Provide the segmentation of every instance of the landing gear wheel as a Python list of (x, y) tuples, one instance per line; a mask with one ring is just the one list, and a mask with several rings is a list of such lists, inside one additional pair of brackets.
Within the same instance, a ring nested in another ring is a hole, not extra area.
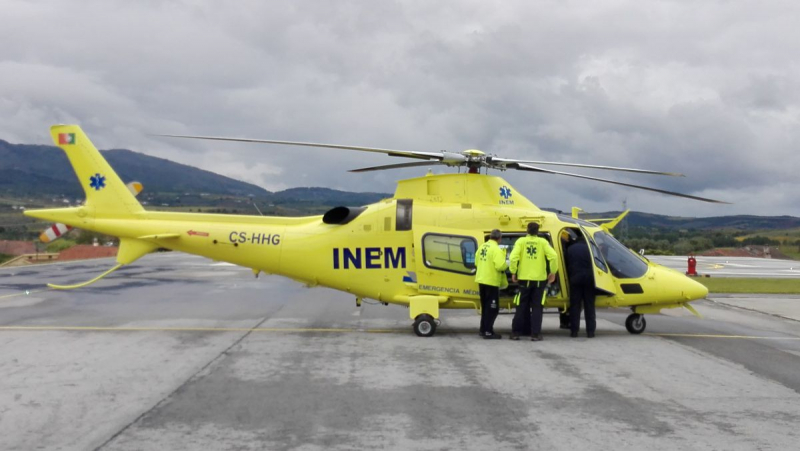
[(646, 325), (646, 321), (643, 315), (634, 313), (627, 317), (625, 324), (627, 329), (629, 333), (634, 334), (640, 334), (645, 331)]
[(426, 314), (422, 314), (417, 316), (413, 324), (413, 329), (416, 335), (422, 337), (430, 337), (434, 335), (436, 330), (437, 325), (437, 321), (430, 315)]

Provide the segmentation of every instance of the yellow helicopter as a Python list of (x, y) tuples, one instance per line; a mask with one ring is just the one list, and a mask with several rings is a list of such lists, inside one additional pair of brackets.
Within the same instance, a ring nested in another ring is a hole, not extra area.
[[(480, 309), (478, 288), (474, 280), (476, 250), (494, 228), (504, 231), (502, 244), (510, 249), (517, 238), (524, 236), (528, 222), (540, 223), (540, 235), (550, 241), (565, 268), (565, 247), (580, 234), (588, 241), (595, 265), (596, 306), (631, 309), (625, 325), (629, 333), (641, 334), (647, 325), (643, 314), (657, 313), (664, 309), (683, 307), (698, 315), (688, 302), (707, 297), (707, 288), (676, 271), (650, 262), (622, 245), (605, 228), (569, 215), (543, 211), (499, 177), (479, 173), (482, 168), (509, 169), (564, 175), (653, 191), (708, 202), (725, 203), (716, 200), (588, 176), (544, 169), (536, 165), (557, 165), (675, 176), (680, 174), (635, 169), (565, 163), (514, 160), (489, 155), (474, 149), (461, 152), (420, 152), (298, 142), (177, 135), (160, 136), (320, 147), (382, 153), (390, 156), (412, 158), (418, 161), (357, 169), (353, 173), (405, 167), (440, 165), (466, 168), (466, 172), (426, 176), (399, 181), (394, 196), (364, 207), (335, 207), (321, 216), (279, 217), (146, 211), (136, 199), (134, 191), (125, 185), (78, 125), (57, 125), (50, 128), (54, 142), (65, 151), (87, 196), (84, 206), (24, 211), (29, 216), (120, 238), (117, 265), (90, 281), (68, 286), (49, 285), (57, 290), (83, 287), (161, 247), (251, 268), (256, 276), (261, 272), (285, 276), (310, 286), (324, 286), (354, 294), (358, 306), (365, 298), (408, 307), (416, 335), (426, 337), (435, 335), (441, 309)], [(562, 270), (548, 292), (545, 307), (566, 310), (569, 302), (569, 282)], [(511, 309), (515, 287), (513, 283), (501, 293), (501, 307)]]

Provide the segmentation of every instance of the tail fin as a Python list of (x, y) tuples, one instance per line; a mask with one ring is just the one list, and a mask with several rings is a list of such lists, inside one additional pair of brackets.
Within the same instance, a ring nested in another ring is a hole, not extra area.
[(123, 214), (134, 214), (144, 210), (131, 192), (91, 142), (78, 125), (56, 125), (51, 128), (51, 135), (56, 145), (65, 151), (86, 194), (86, 207), (94, 210), (96, 214), (108, 213)]

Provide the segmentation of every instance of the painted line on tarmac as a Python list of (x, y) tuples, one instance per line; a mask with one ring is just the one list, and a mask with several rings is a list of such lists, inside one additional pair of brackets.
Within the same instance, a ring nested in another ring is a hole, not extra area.
[(644, 333), (643, 335), (659, 337), (674, 338), (702, 338), (725, 339), (740, 339), (763, 340), (782, 340), (795, 341), (800, 340), (800, 337), (780, 337), (758, 336), (736, 335), (697, 334), (667, 333)]
[(774, 317), (788, 320), (798, 322), (796, 321), (800, 321), (795, 317), (791, 317), (783, 315), (776, 313), (767, 312), (762, 310), (758, 310), (754, 308), (741, 306), (727, 302), (725, 302), (724, 298), (719, 300), (715, 299), (707, 299), (716, 304), (725, 307), (752, 312), (754, 312)]
[(28, 290), (21, 292), (3, 295), (0, 295), (0, 300), (13, 298), (14, 297), (22, 296), (26, 296), (38, 293), (40, 293), (54, 290), (50, 288), (46, 288), (44, 289), (32, 290)]
[(369, 329), (347, 328), (235, 328), (213, 327), (108, 327), (86, 326), (0, 326), (0, 331), (88, 331), (111, 332), (224, 332), (238, 332), (293, 333), (313, 333), (317, 332), (330, 333), (392, 333), (402, 331), (399, 329)]

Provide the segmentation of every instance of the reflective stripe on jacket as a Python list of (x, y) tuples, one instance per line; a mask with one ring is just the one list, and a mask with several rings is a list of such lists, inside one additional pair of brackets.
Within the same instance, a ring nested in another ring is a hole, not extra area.
[(477, 268), (475, 280), (477, 283), (487, 285), (499, 287), (503, 284), (503, 280), (506, 279), (505, 271), (508, 267), (506, 263), (506, 254), (505, 250), (500, 248), (497, 242), (493, 240), (489, 240), (478, 248), (475, 258), (475, 263)]
[(549, 262), (550, 275), (558, 272), (559, 267), (557, 254), (547, 240), (541, 237), (528, 235), (517, 240), (511, 253), (510, 260), (510, 269), (512, 274), (516, 274), (518, 280), (523, 280), (542, 281), (548, 278), (547, 266)]

